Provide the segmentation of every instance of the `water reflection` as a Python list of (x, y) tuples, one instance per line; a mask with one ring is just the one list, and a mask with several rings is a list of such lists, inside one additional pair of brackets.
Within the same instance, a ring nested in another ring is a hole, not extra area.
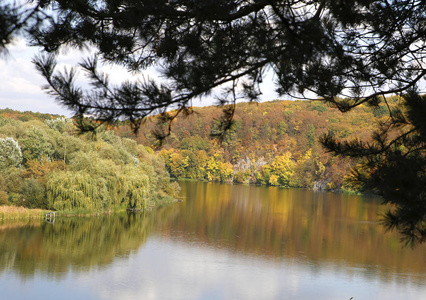
[(186, 201), (167, 207), (162, 207), (146, 215), (134, 214), (84, 218), (57, 218), (54, 224), (42, 222), (0, 224), (0, 287), (4, 293), (16, 296), (21, 286), (12, 280), (10, 275), (25, 279), (35, 279), (29, 289), (35, 289), (42, 273), (48, 277), (43, 283), (52, 287), (54, 279), (80, 291), (82, 299), (145, 299), (149, 294), (151, 299), (283, 299), (292, 298), (313, 299), (320, 295), (321, 299), (365, 299), (397, 299), (402, 296), (406, 299), (416, 299), (425, 290), (426, 270), (426, 246), (414, 249), (402, 248), (397, 235), (388, 233), (375, 222), (383, 209), (378, 199), (327, 193), (315, 193), (311, 191), (208, 183), (182, 182), (182, 195)]
[(414, 276), (414, 280), (424, 285), (426, 265), (426, 246), (420, 246), (415, 249), (403, 248), (396, 233), (385, 233), (384, 228), (377, 223), (379, 216), (385, 209), (377, 198), (373, 198), (329, 193), (321, 193), (303, 190), (272, 188), (238, 185), (226, 185), (182, 182), (182, 192), (187, 198), (185, 205), (181, 207), (178, 218), (168, 220), (163, 230), (169, 230), (168, 235), (178, 240), (191, 241), (195, 238), (202, 244), (207, 244), (212, 247), (230, 249), (235, 252), (260, 256), (266, 259), (287, 258), (296, 259), (307, 262), (314, 269), (321, 265), (332, 264), (337, 267), (346, 268), (349, 274), (361, 271), (367, 276), (377, 276), (385, 281), (401, 275), (401, 280), (406, 280), (406, 274), (417, 274), (421, 277)]
[(71, 218), (57, 218), (54, 224), (37, 221), (22, 223), (5, 223), (0, 228), (0, 267), (2, 271), (13, 271), (24, 277), (33, 276), (38, 270), (59, 277), (65, 274), (71, 266), (76, 270), (89, 270), (91, 266), (109, 265), (117, 256), (126, 256), (131, 252), (137, 250), (146, 240), (153, 227), (153, 218), (134, 214), (125, 214), (112, 217), (108, 216)]

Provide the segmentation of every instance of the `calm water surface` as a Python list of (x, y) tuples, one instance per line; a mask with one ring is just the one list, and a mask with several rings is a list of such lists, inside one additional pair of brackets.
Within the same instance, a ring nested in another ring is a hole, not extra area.
[(129, 215), (89, 218), (57, 218), (54, 224), (44, 222), (18, 223), (0, 223), (0, 299), (339, 299), (343, 300), (378, 299), (426, 299), (426, 247), (402, 248), (397, 235), (388, 233), (377, 223), (378, 215), (384, 211), (379, 199), (299, 190), (205, 183), (181, 182), (183, 202), (159, 209), (147, 215)]

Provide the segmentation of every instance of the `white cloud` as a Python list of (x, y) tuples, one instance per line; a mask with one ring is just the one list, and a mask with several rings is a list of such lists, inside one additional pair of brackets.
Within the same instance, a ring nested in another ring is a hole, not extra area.
[[(191, 246), (180, 243), (166, 243), (154, 239), (136, 255), (130, 257), (126, 260), (117, 260), (109, 270), (105, 270), (94, 279), (93, 274), (82, 274), (80, 279), (82, 283), (93, 277), (94, 281), (90, 284), (97, 290), (92, 292), (102, 299), (240, 299), (278, 299), (282, 290), (287, 288), (290, 293), (298, 290), (299, 277), (255, 257), (235, 255), (230, 251)], [(286, 282), (281, 280), (285, 272)]]
[(400, 283), (393, 280), (384, 281), (375, 276), (368, 268), (361, 268), (356, 274), (348, 272), (346, 267), (334, 261), (320, 263), (292, 257), (272, 258), (238, 253), (226, 248), (222, 249), (205, 246), (194, 238), (192, 243), (187, 238), (185, 243), (178, 238), (152, 237), (135, 253), (123, 258), (118, 258), (108, 267), (97, 270), (93, 267), (90, 272), (76, 273), (77, 281), (73, 281), (73, 285), (79, 290), (89, 288), (91, 295), (98, 299), (120, 299), (124, 300), (139, 299), (183, 299), (187, 300), (196, 299), (347, 299), (366, 299), (373, 295), (378, 295), (373, 299), (400, 299), (407, 295), (408, 289), (413, 299), (424, 293), (425, 287), (411, 285), (409, 282)]
[(61, 114), (69, 116), (69, 112), (55, 102), (53, 98), (45, 93), (41, 88), (45, 83), (42, 77), (36, 71), (31, 61), (35, 53), (34, 49), (27, 47), (22, 39), (18, 39), (8, 48), (9, 54), (4, 58), (0, 59), (0, 108), (10, 108), (15, 110), (48, 113)]

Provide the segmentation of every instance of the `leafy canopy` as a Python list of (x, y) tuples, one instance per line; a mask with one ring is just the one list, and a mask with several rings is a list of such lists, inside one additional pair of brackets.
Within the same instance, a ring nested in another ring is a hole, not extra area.
[(12, 138), (10, 137), (6, 137), (8, 138), (0, 138), (0, 169), (5, 169), (11, 167), (19, 167), (22, 162), (23, 158), (21, 150), (21, 148), (17, 142)]

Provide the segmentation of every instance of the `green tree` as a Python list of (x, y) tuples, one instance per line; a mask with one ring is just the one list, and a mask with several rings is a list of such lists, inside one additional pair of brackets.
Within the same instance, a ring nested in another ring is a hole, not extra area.
[[(23, 159), (18, 143), (12, 138), (0, 139), (0, 198), (0, 202), (36, 208), (44, 208), (60, 210), (75, 210), (98, 211), (119, 210), (128, 207), (141, 209), (155, 205), (158, 200), (170, 200), (178, 190), (176, 184), (171, 184), (169, 176), (161, 159), (147, 152), (144, 147), (129, 139), (123, 139), (107, 131), (99, 133), (97, 141), (92, 140), (84, 136), (71, 136), (73, 125), (65, 119), (57, 119), (52, 122), (42, 122), (35, 120), (24, 122), (4, 122), (0, 128), (0, 132), (15, 132), (24, 146), (24, 153), (27, 158), (24, 166), (20, 166)], [(12, 111), (13, 117), (20, 116), (19, 112)], [(30, 112), (29, 117), (35, 117)], [(17, 128), (23, 129), (18, 133)]]
[(309, 124), (308, 129), (306, 133), (306, 138), (308, 142), (307, 144), (309, 148), (312, 148), (314, 146), (315, 140), (315, 126), (313, 124)]
[(286, 123), (285, 121), (281, 121), (278, 125), (278, 133), (281, 137), (282, 136), (287, 132), (287, 128), (288, 128)]
[(21, 139), (22, 150), (24, 159), (26, 161), (30, 159), (41, 159), (45, 156), (51, 158), (54, 153), (54, 148), (48, 135), (43, 129), (32, 126), (27, 132), (25, 138)]
[(44, 185), (40, 182), (33, 178), (24, 181), (21, 189), (21, 193), (24, 198), (23, 201), (24, 206), (32, 208), (40, 208), (47, 209), (48, 205), (46, 195), (46, 189)]
[(322, 137), (322, 143), (333, 153), (363, 159), (361, 163), (354, 169), (350, 179), (353, 185), (367, 191), (372, 191), (383, 196), (386, 202), (393, 204), (393, 208), (384, 216), (383, 224), (389, 229), (397, 229), (403, 234), (403, 238), (407, 244), (415, 245), (426, 241), (426, 208), (425, 204), (426, 198), (426, 125), (424, 116), (426, 112), (426, 96), (419, 96), (417, 92), (413, 91), (404, 97), (403, 105), (394, 109), (391, 117), (387, 122), (383, 122), (373, 137), (373, 143), (365, 143), (357, 139), (349, 141), (339, 141), (329, 134)]
[(116, 164), (113, 160), (101, 158), (95, 151), (88, 153), (79, 153), (71, 162), (71, 168), (67, 171), (56, 171), (51, 174), (47, 183), (47, 196), (48, 206), (53, 209), (60, 210), (69, 210), (78, 209), (98, 211), (103, 211), (119, 209), (123, 209), (127, 207), (142, 209), (153, 204), (158, 198), (159, 189), (157, 185), (157, 179), (153, 170), (146, 169), (144, 165), (120, 164)]
[(16, 141), (12, 138), (8, 137), (9, 138), (0, 139), (0, 170), (2, 170), (6, 169), (10, 167), (19, 167), (21, 164), (23, 160), (22, 151), (21, 153), (21, 148)]
[(45, 124), (51, 128), (52, 129), (56, 130), (61, 133), (65, 132), (67, 130), (71, 130), (72, 126), (72, 120), (68, 118), (63, 117), (61, 118), (53, 119), (49, 119), (45, 120)]

